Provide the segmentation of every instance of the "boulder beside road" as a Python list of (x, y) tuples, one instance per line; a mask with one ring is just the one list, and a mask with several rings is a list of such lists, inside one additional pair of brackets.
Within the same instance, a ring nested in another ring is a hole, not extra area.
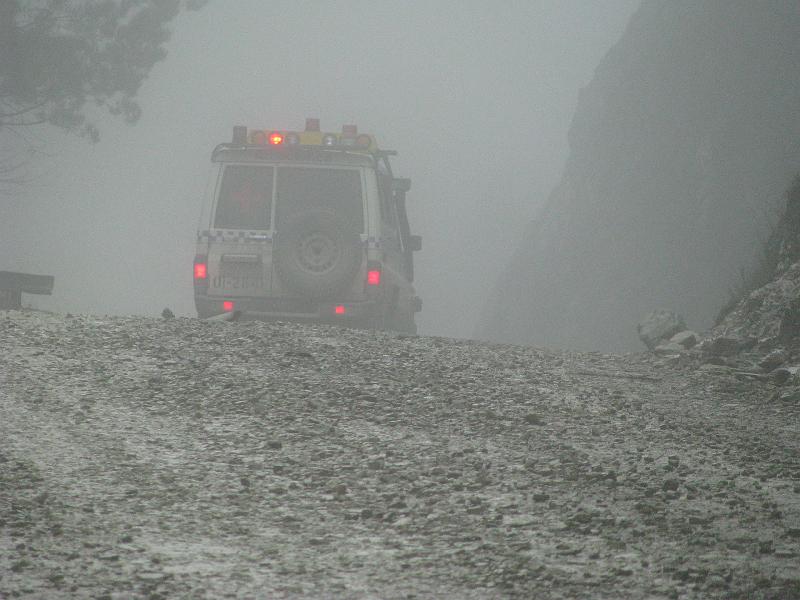
[(637, 332), (641, 341), (646, 345), (649, 350), (654, 350), (661, 342), (686, 329), (686, 326), (682, 317), (670, 311), (664, 310), (655, 310), (641, 320), (637, 327)]
[(694, 331), (689, 330), (685, 330), (675, 334), (670, 338), (670, 342), (679, 345), (685, 349), (693, 348), (697, 344), (698, 336)]

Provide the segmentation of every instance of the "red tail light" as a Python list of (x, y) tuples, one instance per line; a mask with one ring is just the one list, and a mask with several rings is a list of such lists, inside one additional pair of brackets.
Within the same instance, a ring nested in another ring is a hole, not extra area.
[(222, 305), (225, 312), (231, 312), (235, 309), (235, 305), (233, 301), (223, 301)]
[(207, 280), (207, 264), (205, 256), (196, 256), (194, 263), (194, 267), (193, 271), (195, 280)]

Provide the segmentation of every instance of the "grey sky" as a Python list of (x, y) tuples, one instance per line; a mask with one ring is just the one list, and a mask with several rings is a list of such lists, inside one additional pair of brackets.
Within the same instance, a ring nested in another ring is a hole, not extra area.
[(523, 227), (557, 181), (566, 156), (566, 134), (580, 88), (590, 81), (594, 67), (620, 36), (639, 0), (475, 2), (353, 0), (345, 2), (218, 0), (199, 12), (182, 15), (176, 22), (167, 60), (156, 66), (140, 93), (144, 118), (133, 129), (104, 117), (100, 122), (103, 139), (96, 147), (48, 129), (32, 133), (42, 154), (31, 168), (31, 182), (19, 195), (3, 201), (0, 211), (4, 268), (56, 274), (56, 296), (35, 301), (37, 305), (64, 311), (158, 314), (165, 305), (179, 314), (193, 314), (190, 272), (195, 230), (211, 147), (228, 139), (233, 124), (291, 129), (302, 127), (305, 116), (320, 116), (323, 129), (337, 130), (346, 122), (377, 135), (380, 145), (400, 151), (395, 171), (414, 180), (409, 202), (413, 230), (423, 235), (424, 251), (418, 256), (417, 285), (426, 306), (419, 320), (422, 333), (468, 337), (500, 266), (516, 248)]

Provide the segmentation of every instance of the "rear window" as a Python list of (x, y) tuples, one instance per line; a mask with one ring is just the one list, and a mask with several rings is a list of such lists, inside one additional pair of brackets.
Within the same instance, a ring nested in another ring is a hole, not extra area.
[(216, 228), (265, 230), (270, 228), (274, 171), (273, 167), (257, 165), (228, 165), (224, 171), (214, 221)]
[(276, 218), (276, 228), (280, 229), (281, 222), (291, 215), (299, 212), (316, 209), (325, 209), (333, 211), (353, 227), (354, 231), (360, 233), (364, 231), (364, 221), (360, 170), (346, 169), (306, 168), (292, 168), (282, 167), (278, 170)]

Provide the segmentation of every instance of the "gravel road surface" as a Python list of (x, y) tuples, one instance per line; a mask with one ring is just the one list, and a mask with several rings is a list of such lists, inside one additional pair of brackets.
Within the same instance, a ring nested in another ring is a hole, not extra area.
[(648, 598), (800, 598), (800, 402), (776, 399), (774, 384), (738, 376), (728, 368), (640, 355), (578, 354), (456, 340), (280, 323), (212, 323), (195, 320), (73, 316), (13, 311), (0, 313), (0, 598)]

